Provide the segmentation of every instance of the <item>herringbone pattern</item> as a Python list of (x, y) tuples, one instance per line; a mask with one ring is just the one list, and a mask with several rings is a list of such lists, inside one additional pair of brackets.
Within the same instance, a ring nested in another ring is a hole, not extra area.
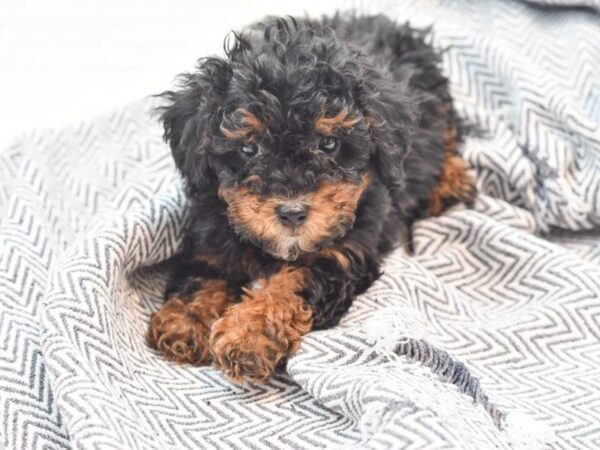
[(0, 405), (3, 437), (8, 449), (63, 448), (179, 449), (184, 448), (485, 448), (551, 444), (557, 448), (600, 448), (600, 205), (600, 56), (598, 15), (591, 9), (571, 9), (566, 3), (597, 6), (597, 2), (554, 2), (551, 8), (532, 7), (533, 1), (421, 1), (400, 6), (382, 1), (368, 6), (419, 25), (436, 24), (435, 44), (446, 49), (444, 62), (461, 113), (480, 129), (466, 144), (465, 155), (475, 168), (482, 193), (473, 210), (457, 209), (418, 224), (414, 232), (416, 256), (409, 259), (399, 250), (387, 259), (384, 276), (356, 303), (338, 328), (311, 334), (288, 366), (288, 374), (277, 375), (268, 385), (233, 386), (212, 368), (181, 367), (163, 360), (145, 346), (143, 336), (150, 313), (160, 302), (165, 277), (159, 263), (176, 251), (185, 217), (185, 202), (157, 123), (148, 113), (152, 102), (140, 102), (90, 122), (51, 132), (33, 132), (0, 155)]

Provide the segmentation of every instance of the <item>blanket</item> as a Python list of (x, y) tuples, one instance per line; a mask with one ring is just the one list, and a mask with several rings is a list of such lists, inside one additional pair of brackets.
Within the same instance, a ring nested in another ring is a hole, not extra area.
[(477, 130), (467, 140), (463, 153), (475, 171), (480, 195), (472, 210), (459, 207), (414, 225), (414, 257), (397, 250), (385, 260), (383, 276), (357, 300), (338, 327), (309, 334), (285, 370), (266, 384), (233, 385), (212, 367), (181, 366), (164, 360), (146, 346), (143, 338), (151, 312), (160, 306), (165, 280), (163, 262), (177, 250), (186, 218), (185, 197), (153, 111), (156, 100), (143, 100), (91, 120), (58, 130), (32, 131), (0, 153), (0, 448), (15, 449), (348, 448), (600, 448), (600, 10), (598, 1), (421, 0), (413, 2), (349, 2), (363, 12), (383, 12), (400, 21), (410, 20), (415, 26), (434, 26), (433, 43), (444, 51), (443, 62), (459, 111)]

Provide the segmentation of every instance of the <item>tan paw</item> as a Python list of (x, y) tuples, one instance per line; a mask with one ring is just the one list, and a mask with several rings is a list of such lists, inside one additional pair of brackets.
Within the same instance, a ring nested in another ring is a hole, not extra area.
[(210, 355), (208, 347), (208, 339), (209, 331), (199, 318), (195, 316), (188, 306), (179, 299), (175, 298), (170, 300), (156, 313), (152, 315), (149, 329), (146, 335), (146, 340), (151, 347), (156, 349), (168, 359), (181, 363), (202, 364), (210, 361)]
[(284, 324), (280, 323), (262, 315), (256, 308), (248, 308), (248, 304), (244, 303), (231, 308), (225, 316), (213, 324), (210, 339), (210, 347), (215, 365), (227, 375), (232, 381), (240, 383), (249, 380), (265, 382), (271, 376), (280, 361), (284, 360), (287, 355), (299, 345), (299, 335), (296, 340), (291, 340), (286, 334)]

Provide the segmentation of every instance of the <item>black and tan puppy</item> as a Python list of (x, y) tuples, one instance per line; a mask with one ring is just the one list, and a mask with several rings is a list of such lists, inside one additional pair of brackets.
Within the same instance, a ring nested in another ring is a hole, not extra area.
[(458, 151), (462, 136), (437, 53), (425, 42), (425, 33), (392, 22), (384, 17), (337, 17), (319, 22), (274, 18), (238, 34), (226, 48), (227, 58), (201, 58), (196, 72), (182, 75), (180, 89), (162, 94), (168, 102), (162, 111), (165, 133), (178, 168), (185, 180), (191, 215), (182, 250), (167, 288), (165, 305), (152, 317), (147, 341), (171, 360), (200, 364), (212, 361), (234, 381), (266, 380), (280, 363), (299, 348), (301, 337), (311, 330), (335, 326), (357, 295), (365, 291), (379, 275), (382, 256), (398, 244), (403, 231), (417, 219), (438, 213), (455, 202), (471, 203), (476, 190)]

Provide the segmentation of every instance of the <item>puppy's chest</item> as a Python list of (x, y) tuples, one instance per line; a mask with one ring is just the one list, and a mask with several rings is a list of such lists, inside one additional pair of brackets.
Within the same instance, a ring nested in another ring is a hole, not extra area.
[(226, 279), (233, 285), (255, 288), (260, 280), (266, 278), (280, 270), (286, 263), (276, 259), (267, 255), (259, 249), (249, 244), (244, 244), (234, 241), (223, 245), (210, 245), (208, 242), (201, 246), (197, 246), (203, 250), (196, 252), (194, 259), (201, 261), (207, 266), (207, 275)]

